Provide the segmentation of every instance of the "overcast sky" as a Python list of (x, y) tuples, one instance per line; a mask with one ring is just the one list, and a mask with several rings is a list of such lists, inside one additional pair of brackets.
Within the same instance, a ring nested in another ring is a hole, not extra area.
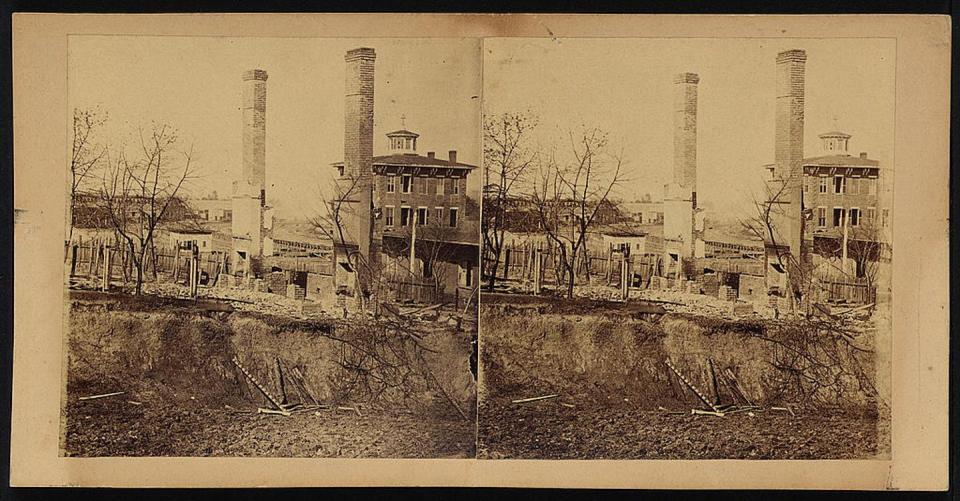
[[(405, 127), (419, 133), (418, 152), (434, 151), (444, 159), (448, 150), (458, 150), (458, 161), (476, 165), (480, 163), (479, 122), (481, 83), (480, 41), (475, 39), (368, 39), (76, 36), (69, 38), (68, 88), (70, 108), (100, 106), (111, 115), (105, 135), (114, 145), (124, 141), (124, 133), (153, 120), (166, 122), (178, 128), (185, 140), (193, 140), (203, 176), (191, 189), (198, 196), (215, 189), (221, 198), (230, 197), (232, 182), (240, 173), (242, 145), (241, 76), (246, 69), (259, 68), (268, 71), (266, 168), (268, 200), (282, 217), (301, 217), (318, 206), (320, 186), (329, 186), (334, 170), (329, 164), (343, 159), (345, 52), (354, 47), (373, 47), (377, 53), (375, 76), (375, 155), (387, 153), (385, 133), (401, 128), (401, 115), (405, 116)], [(475, 174), (469, 185), (478, 191), (480, 175)]]
[[(471, 39), (366, 39), (77, 36), (69, 38), (69, 108), (100, 106), (111, 114), (104, 136), (117, 145), (138, 124), (161, 120), (178, 127), (185, 139), (194, 141), (203, 178), (192, 187), (198, 195), (214, 190), (227, 197), (241, 166), (241, 72), (250, 68), (267, 70), (267, 197), (283, 217), (299, 217), (316, 209), (321, 187), (329, 185), (333, 171), (328, 165), (343, 158), (344, 51), (365, 45), (376, 49), (375, 154), (386, 154), (385, 133), (401, 127), (401, 114), (406, 116), (405, 127), (420, 133), (419, 152), (458, 150), (460, 161), (479, 165), (479, 112), (481, 87), (485, 113), (532, 110), (542, 118), (537, 140), (545, 145), (565, 137), (564, 131), (586, 125), (608, 130), (613, 144), (624, 149), (630, 181), (618, 195), (629, 200), (647, 193), (658, 199), (673, 170), (672, 76), (682, 71), (700, 74), (698, 128), (698, 200), (719, 212), (737, 213), (746, 210), (762, 176), (762, 165), (773, 162), (775, 55), (782, 50), (799, 48), (807, 50), (805, 155), (820, 155), (818, 133), (838, 129), (851, 134), (851, 153), (865, 151), (885, 169), (892, 169), (893, 149), (895, 44), (889, 39), (485, 39)], [(470, 189), (479, 189), (479, 171), (472, 176)]]
[(805, 110), (805, 156), (821, 155), (818, 134), (838, 129), (851, 134), (850, 151), (855, 155), (864, 150), (885, 169), (892, 168), (893, 150), (895, 45), (892, 39), (510, 39), (499, 38), (484, 41), (484, 113), (530, 109), (542, 118), (537, 140), (547, 145), (568, 130), (583, 125), (600, 127), (610, 133), (612, 143), (623, 147), (630, 181), (618, 195), (627, 200), (638, 198), (648, 192), (657, 200), (672, 175), (673, 155), (672, 78), (679, 72), (699, 73), (698, 154), (698, 200), (719, 213), (734, 214), (750, 209), (751, 194), (761, 186), (762, 166), (774, 161), (775, 57), (779, 51), (797, 48), (807, 51)]

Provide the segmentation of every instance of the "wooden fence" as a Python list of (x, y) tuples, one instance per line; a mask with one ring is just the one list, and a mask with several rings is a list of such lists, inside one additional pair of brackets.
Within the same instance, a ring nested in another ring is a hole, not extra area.
[[(127, 282), (135, 281), (137, 272), (136, 261), (140, 256), (131, 254), (129, 247), (115, 240), (98, 240), (78, 241), (66, 247), (66, 256), (70, 276), (102, 279), (107, 262), (109, 265), (109, 277)], [(147, 250), (144, 257), (143, 274), (144, 281), (156, 280), (162, 276), (170, 277), (178, 281), (187, 281), (192, 252), (187, 249), (172, 247)], [(211, 283), (222, 273), (230, 273), (227, 253), (222, 251), (198, 252), (198, 266), (201, 284)]]
[[(540, 243), (527, 243), (519, 245), (508, 245), (503, 250), (497, 272), (497, 280), (534, 281), (536, 254), (541, 255), (541, 285), (557, 285), (565, 282), (559, 255), (554, 247)], [(622, 264), (624, 257), (622, 253), (611, 249), (605, 254), (592, 249), (579, 255), (575, 268), (576, 284), (599, 283), (611, 286), (620, 286)], [(753, 247), (741, 246), (729, 246), (740, 254), (735, 257), (716, 257), (700, 258), (686, 263), (687, 267), (686, 273), (698, 274), (706, 270), (728, 274), (758, 276), (764, 276), (766, 266), (762, 257), (743, 257), (756, 251)], [(826, 300), (834, 302), (868, 303), (876, 301), (876, 287), (866, 279), (826, 271), (817, 276)], [(631, 282), (629, 287), (648, 287), (652, 276), (675, 277), (679, 271), (678, 262), (666, 262), (663, 255), (648, 253), (628, 257), (628, 274)], [(489, 270), (491, 263), (487, 260), (485, 270)]]

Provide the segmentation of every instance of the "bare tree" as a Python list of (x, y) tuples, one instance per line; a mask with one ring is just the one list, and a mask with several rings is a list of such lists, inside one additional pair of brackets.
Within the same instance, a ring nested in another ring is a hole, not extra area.
[(331, 198), (321, 195), (321, 208), (311, 215), (307, 216), (308, 221), (320, 232), (336, 244), (346, 244), (345, 226), (345, 219), (350, 213), (350, 205), (360, 188), (359, 178), (347, 172), (334, 181), (334, 194)]
[[(787, 178), (774, 178), (767, 181), (765, 197), (762, 201), (754, 199), (753, 203), (757, 213), (751, 218), (741, 221), (743, 229), (764, 241), (767, 252), (767, 265), (786, 275), (787, 283), (784, 292), (790, 300), (792, 310), (798, 312), (814, 288), (814, 276), (808, 259), (804, 255), (810, 250), (802, 251), (800, 256), (793, 254), (782, 232), (788, 229), (778, 227), (778, 222), (787, 222), (789, 217), (783, 204), (790, 199), (789, 194), (790, 189), (797, 189), (800, 179), (789, 177)], [(806, 215), (796, 223), (802, 225), (801, 232), (806, 229), (807, 219)]]
[(72, 132), (72, 147), (70, 165), (70, 172), (71, 180), (69, 213), (67, 218), (69, 231), (67, 241), (72, 241), (72, 237), (74, 225), (74, 215), (77, 208), (79, 194), (85, 182), (100, 163), (106, 153), (106, 146), (95, 141), (97, 131), (104, 125), (107, 119), (107, 114), (98, 108), (84, 109), (75, 108), (73, 113)]
[(142, 291), (146, 253), (152, 248), (157, 229), (170, 218), (171, 213), (180, 205), (179, 192), (183, 185), (193, 174), (192, 156), (193, 152), (192, 145), (185, 150), (178, 148), (179, 139), (177, 131), (165, 124), (154, 124), (150, 131), (139, 130), (139, 158), (130, 159), (122, 148), (113, 156), (107, 159), (108, 166), (104, 173), (99, 197), (113, 228), (128, 250), (136, 271), (135, 294), (139, 295)]
[(581, 252), (586, 249), (588, 234), (597, 221), (597, 216), (605, 206), (613, 189), (623, 181), (622, 167), (623, 163), (622, 153), (611, 153), (607, 133), (595, 127), (576, 134), (569, 133), (571, 159), (560, 164), (553, 155), (538, 157), (539, 176), (530, 195), (542, 228), (559, 255), (559, 264), (566, 282), (566, 296), (572, 299), (576, 278), (576, 269)]
[(367, 217), (369, 209), (360, 206), (358, 202), (361, 191), (370, 185), (371, 180), (348, 171), (343, 172), (334, 182), (334, 193), (331, 198), (321, 195), (322, 208), (307, 217), (308, 221), (320, 232), (332, 241), (334, 247), (347, 250), (347, 261), (352, 269), (356, 280), (353, 281), (355, 297), (361, 310), (366, 310), (368, 296), (373, 298), (374, 313), (377, 314), (379, 307), (375, 298), (379, 296), (384, 286), (382, 268), (377, 257), (377, 262), (369, 262), (358, 248), (348, 245), (349, 229), (346, 222), (353, 217)]
[(483, 209), (481, 217), (481, 229), (483, 238), (482, 263), (483, 269), (482, 274), (487, 280), (487, 289), (491, 291), (494, 289), (504, 243), (505, 219), (509, 201), (515, 184), (519, 181), (537, 156), (537, 152), (529, 147), (529, 134), (537, 125), (538, 121), (536, 117), (528, 113), (504, 113), (486, 119), (483, 125), (484, 155), (484, 164)]

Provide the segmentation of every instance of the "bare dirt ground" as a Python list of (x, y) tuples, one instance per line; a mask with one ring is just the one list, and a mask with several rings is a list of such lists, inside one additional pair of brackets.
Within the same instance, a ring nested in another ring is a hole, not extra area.
[[(877, 448), (876, 418), (838, 413), (799, 413), (795, 416), (779, 411), (729, 414), (724, 417), (696, 416), (689, 414), (671, 414), (661, 411), (640, 410), (628, 402), (599, 404), (569, 404), (567, 400), (550, 400), (512, 405), (510, 396), (481, 400), (480, 408), (478, 457), (484, 459), (826, 459), (864, 458), (874, 456)], [(562, 402), (576, 407), (565, 407)]]
[(458, 419), (418, 417), (408, 412), (364, 408), (360, 416), (353, 412), (333, 409), (296, 413), (288, 417), (256, 414), (255, 409), (232, 410), (212, 408), (188, 399), (174, 403), (134, 393), (88, 401), (70, 400), (67, 406), (67, 418), (65, 452), (67, 456), (103, 457), (108, 456), (206, 456), (257, 457), (331, 457), (406, 458), (411, 457), (454, 458), (473, 457), (474, 425)]

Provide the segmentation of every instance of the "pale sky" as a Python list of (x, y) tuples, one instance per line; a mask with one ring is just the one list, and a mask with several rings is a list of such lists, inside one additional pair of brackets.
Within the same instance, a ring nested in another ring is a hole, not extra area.
[[(480, 165), (479, 119), (481, 86), (480, 40), (474, 39), (373, 39), (74, 36), (69, 38), (68, 69), (69, 108), (100, 106), (111, 115), (104, 136), (113, 144), (134, 142), (123, 131), (135, 131), (138, 125), (162, 120), (178, 128), (183, 138), (192, 139), (203, 178), (192, 184), (191, 192), (199, 197), (215, 189), (221, 198), (230, 197), (232, 182), (240, 173), (242, 147), (241, 76), (246, 69), (259, 68), (268, 71), (266, 168), (268, 203), (276, 207), (280, 217), (303, 217), (318, 208), (321, 186), (329, 186), (335, 171), (329, 164), (343, 159), (345, 51), (358, 47), (373, 47), (377, 54), (375, 73), (375, 155), (387, 154), (385, 133), (401, 128), (401, 115), (406, 116), (404, 127), (419, 133), (418, 152), (436, 151), (439, 158), (446, 158), (447, 150), (458, 150), (458, 162)], [(468, 187), (478, 192), (481, 178), (477, 171)]]
[(892, 169), (894, 136), (895, 42), (888, 39), (487, 39), (484, 43), (484, 113), (531, 110), (542, 118), (537, 140), (544, 145), (566, 137), (564, 131), (583, 125), (600, 127), (610, 133), (611, 143), (623, 147), (630, 179), (618, 195), (629, 201), (649, 192), (655, 200), (661, 198), (664, 184), (671, 179), (673, 162), (673, 78), (676, 73), (692, 72), (700, 75), (698, 102), (698, 200), (716, 212), (735, 215), (751, 210), (751, 195), (762, 186), (763, 166), (774, 161), (775, 57), (779, 51), (797, 48), (807, 51), (805, 101), (804, 156), (820, 156), (820, 133), (839, 129), (851, 135), (850, 154), (866, 151), (869, 157), (880, 161), (881, 169)]

